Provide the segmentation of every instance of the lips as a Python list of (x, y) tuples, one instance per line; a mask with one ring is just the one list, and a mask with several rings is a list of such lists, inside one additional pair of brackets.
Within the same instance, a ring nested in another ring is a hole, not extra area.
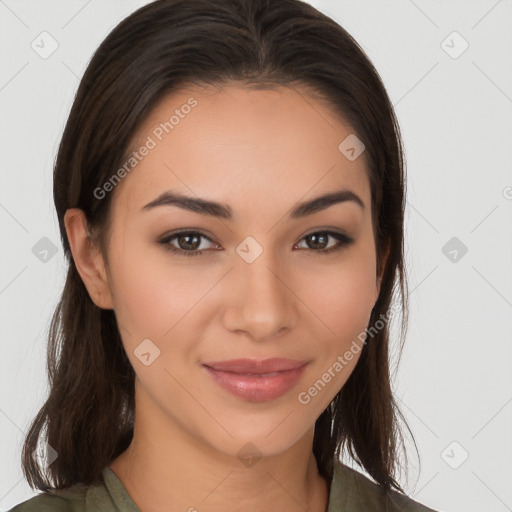
[(270, 359), (263, 360), (249, 359), (240, 359), (216, 362), (207, 362), (202, 364), (215, 370), (241, 374), (252, 375), (265, 374), (284, 371), (295, 370), (308, 362), (282, 358), (272, 358)]
[(273, 358), (264, 360), (246, 359), (203, 363), (203, 367), (211, 378), (224, 390), (247, 401), (260, 402), (276, 399), (291, 390), (298, 382), (309, 362), (280, 358)]

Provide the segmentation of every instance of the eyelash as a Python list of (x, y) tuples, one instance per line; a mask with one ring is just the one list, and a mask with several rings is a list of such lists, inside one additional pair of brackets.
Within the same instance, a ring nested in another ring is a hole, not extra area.
[[(213, 240), (205, 234), (199, 231), (190, 231), (184, 230), (166, 236), (158, 241), (165, 249), (170, 251), (173, 253), (189, 257), (203, 255), (208, 249), (189, 251), (179, 249), (169, 244), (170, 241), (180, 236), (187, 235), (198, 235), (213, 243)], [(339, 241), (338, 245), (325, 249), (316, 250), (312, 249), (307, 250), (325, 255), (341, 249), (348, 246), (354, 242), (354, 239), (344, 234), (330, 230), (322, 230), (310, 233), (304, 236), (300, 241), (301, 241), (310, 236), (315, 235), (322, 234), (330, 236)]]

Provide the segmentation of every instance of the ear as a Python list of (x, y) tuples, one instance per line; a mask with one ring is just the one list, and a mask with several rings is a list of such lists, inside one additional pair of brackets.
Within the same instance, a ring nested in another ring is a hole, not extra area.
[(99, 248), (92, 238), (88, 226), (87, 220), (83, 210), (72, 208), (66, 211), (64, 217), (64, 221), (68, 239), (75, 264), (78, 271), (87, 289), (92, 301), (99, 307), (103, 309), (113, 309), (113, 304), (111, 292), (107, 277), (106, 269), (103, 257)]
[(389, 255), (390, 249), (390, 244), (389, 239), (384, 249), (382, 257), (382, 262), (381, 266), (380, 273), (377, 274), (376, 285), (376, 291), (375, 302), (378, 300), (380, 293), (383, 275), (386, 267)]

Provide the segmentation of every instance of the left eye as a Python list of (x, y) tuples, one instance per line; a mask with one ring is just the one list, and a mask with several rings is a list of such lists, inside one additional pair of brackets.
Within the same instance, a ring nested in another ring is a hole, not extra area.
[[(323, 252), (323, 253), (338, 249), (345, 245), (347, 245), (352, 242), (352, 239), (345, 235), (344, 234), (332, 231), (319, 231), (317, 232), (311, 233), (305, 236), (302, 240), (308, 241), (311, 243), (307, 243), (309, 249), (316, 248), (320, 250), (316, 251), (313, 252)], [(329, 246), (327, 242), (329, 238), (337, 240), (338, 242), (337, 244)]]
[[(177, 254), (187, 256), (195, 256), (202, 255), (209, 249), (206, 247), (201, 247), (202, 243), (200, 239), (204, 239), (213, 244), (219, 246), (203, 233), (196, 231), (183, 231), (166, 236), (158, 242), (167, 249)], [(338, 232), (326, 230), (327, 231), (319, 231), (311, 233), (303, 237), (300, 242), (305, 241), (307, 246), (299, 249), (310, 249), (313, 253), (325, 254), (342, 249), (342, 248), (351, 244), (355, 240), (346, 235)], [(338, 242), (333, 245), (328, 244), (329, 238), (334, 239)], [(177, 243), (177, 246), (172, 243), (175, 239)]]

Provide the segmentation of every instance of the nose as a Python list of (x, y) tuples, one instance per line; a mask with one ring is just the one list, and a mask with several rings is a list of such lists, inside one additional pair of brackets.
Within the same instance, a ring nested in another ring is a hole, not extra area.
[(249, 263), (241, 259), (235, 263), (235, 267), (230, 274), (229, 285), (225, 292), (229, 296), (223, 319), (225, 328), (234, 332), (244, 332), (251, 338), (258, 341), (273, 339), (284, 331), (293, 329), (298, 319), (297, 303), (300, 302), (295, 294), (290, 281), (289, 273), (284, 272), (278, 268), (276, 260), (271, 256), (270, 251), (265, 251), (253, 262)]

